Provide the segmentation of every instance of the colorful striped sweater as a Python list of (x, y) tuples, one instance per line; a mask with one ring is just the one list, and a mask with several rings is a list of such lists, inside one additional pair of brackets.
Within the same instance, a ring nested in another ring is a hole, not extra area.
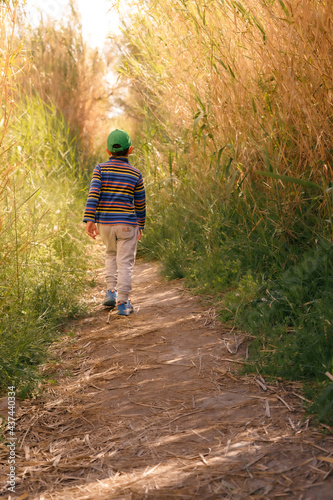
[(91, 221), (102, 224), (109, 224), (113, 225), (120, 224), (139, 226), (142, 230), (144, 228), (146, 211), (145, 206), (145, 190), (142, 176), (139, 170), (129, 164), (128, 158), (123, 157), (110, 157), (109, 161), (97, 165), (94, 170), (90, 186), (83, 222)]

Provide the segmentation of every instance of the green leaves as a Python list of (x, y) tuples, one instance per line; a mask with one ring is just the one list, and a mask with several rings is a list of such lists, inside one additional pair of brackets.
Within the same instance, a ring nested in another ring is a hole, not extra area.
[(307, 187), (312, 188), (318, 189), (322, 191), (323, 191), (323, 188), (319, 185), (310, 181), (303, 179), (296, 178), (285, 175), (283, 175), (268, 171), (256, 171), (256, 174), (273, 178), (277, 180), (281, 180), (283, 182), (288, 182)]
[(282, 10), (283, 10), (287, 17), (288, 18), (290, 18), (290, 14), (288, 9), (285, 4), (282, 0), (278, 0), (280, 5), (281, 5)]
[(257, 174), (264, 176), (270, 177), (277, 180), (303, 186), (309, 188), (315, 189), (321, 191), (326, 201), (326, 211), (329, 218), (324, 220), (329, 223), (331, 227), (331, 237), (333, 240), (333, 188), (331, 187), (321, 186), (305, 179), (301, 179), (268, 171), (256, 171)]

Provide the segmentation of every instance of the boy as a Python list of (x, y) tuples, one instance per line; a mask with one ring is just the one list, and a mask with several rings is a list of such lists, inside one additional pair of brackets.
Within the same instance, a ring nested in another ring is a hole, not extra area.
[(107, 139), (107, 151), (110, 157), (108, 161), (97, 165), (94, 170), (90, 187), (83, 221), (86, 222), (86, 233), (94, 239), (99, 233), (106, 248), (106, 255), (105, 262), (107, 290), (104, 305), (114, 308), (117, 302), (118, 315), (127, 316), (133, 312), (133, 307), (129, 300), (129, 295), (131, 291), (131, 279), (136, 255), (137, 241), (141, 239), (145, 223), (145, 190), (142, 176), (139, 170), (130, 165), (128, 158), (133, 149), (129, 135), (123, 130), (117, 129), (110, 133)]

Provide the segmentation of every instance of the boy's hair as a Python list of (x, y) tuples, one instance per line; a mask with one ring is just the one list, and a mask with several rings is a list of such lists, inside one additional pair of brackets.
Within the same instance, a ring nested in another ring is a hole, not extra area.
[[(128, 154), (129, 148), (126, 149), (121, 151), (117, 151), (111, 152), (112, 156), (117, 157), (126, 156)], [(114, 146), (119, 147), (121, 146), (116, 144), (116, 145)]]

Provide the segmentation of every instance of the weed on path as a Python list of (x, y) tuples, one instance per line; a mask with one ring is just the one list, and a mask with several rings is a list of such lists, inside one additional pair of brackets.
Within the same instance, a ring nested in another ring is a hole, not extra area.
[[(160, 279), (157, 264), (138, 262), (135, 271), (133, 301), (136, 311), (129, 317), (119, 317), (100, 306), (103, 296), (103, 272), (99, 273), (98, 286), (92, 290), (93, 313), (73, 325), (75, 335), (54, 347), (59, 364), (45, 366), (57, 383), (49, 386), (42, 398), (22, 403), (17, 424), (19, 441), (17, 463), (19, 472), (16, 493), (21, 498), (44, 500), (97, 499), (243, 499), (247, 498), (330, 499), (333, 491), (333, 438), (313, 426), (302, 411), (302, 396), (298, 385), (280, 382), (271, 385), (260, 376), (241, 376), (237, 371), (246, 361), (247, 341), (245, 333), (227, 330), (215, 320), (214, 312), (197, 297), (190, 296), (180, 282), (166, 283)], [(6, 475), (7, 447), (1, 446), (1, 471)], [(9, 498), (6, 489), (2, 489), (3, 498)]]

